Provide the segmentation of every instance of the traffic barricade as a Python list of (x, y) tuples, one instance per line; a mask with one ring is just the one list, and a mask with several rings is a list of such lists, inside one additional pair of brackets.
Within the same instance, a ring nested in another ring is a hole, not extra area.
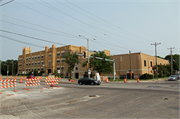
[[(42, 83), (40, 83), (40, 79), (36, 78), (31, 78), (29, 79), (25, 79), (25, 87), (38, 86), (39, 89), (39, 85)], [(28, 88), (27, 90), (29, 90)]]
[[(17, 92), (17, 90), (15, 90), (16, 84), (16, 78), (12, 79), (9, 79), (7, 76), (7, 78), (3, 80), (1, 77), (0, 82), (0, 89), (10, 88), (14, 88), (14, 92)], [(1, 92), (0, 92), (1, 94), (3, 93)]]
[(59, 84), (58, 80), (59, 82), (58, 78), (45, 78), (45, 85), (51, 85), (51, 87), (57, 87), (53, 85), (58, 84)]

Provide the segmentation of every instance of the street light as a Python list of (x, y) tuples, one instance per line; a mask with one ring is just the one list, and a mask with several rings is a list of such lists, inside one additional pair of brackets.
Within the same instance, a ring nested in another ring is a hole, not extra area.
[[(81, 37), (82, 37), (86, 39), (87, 41), (88, 55), (87, 53), (88, 61), (88, 65), (89, 63), (89, 39), (81, 35), (78, 36)], [(88, 78), (90, 78), (89, 70), (89, 66), (88, 69)], [(95, 38), (92, 39), (97, 40)]]

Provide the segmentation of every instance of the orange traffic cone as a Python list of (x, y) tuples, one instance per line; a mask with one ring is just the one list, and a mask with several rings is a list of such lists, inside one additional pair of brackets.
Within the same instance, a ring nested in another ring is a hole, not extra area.
[(22, 80), (22, 78), (20, 78), (20, 82), (18, 83), (23, 83)]
[(137, 82), (139, 82), (139, 78), (138, 77)]
[(124, 78), (124, 83), (126, 83), (126, 78)]
[(59, 81), (61, 81), (61, 77), (60, 76)]
[(109, 83), (108, 78), (106, 78), (106, 83)]

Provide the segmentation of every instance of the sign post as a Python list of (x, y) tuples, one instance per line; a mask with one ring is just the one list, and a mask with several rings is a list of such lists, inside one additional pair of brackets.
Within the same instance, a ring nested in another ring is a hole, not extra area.
[(58, 70), (59, 76), (60, 78), (60, 70)]

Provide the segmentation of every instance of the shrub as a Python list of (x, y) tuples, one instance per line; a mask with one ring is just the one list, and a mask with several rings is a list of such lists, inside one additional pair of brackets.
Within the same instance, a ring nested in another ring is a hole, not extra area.
[(152, 79), (153, 77), (153, 75), (149, 74), (148, 75), (147, 73), (142, 75), (141, 74), (140, 79)]

